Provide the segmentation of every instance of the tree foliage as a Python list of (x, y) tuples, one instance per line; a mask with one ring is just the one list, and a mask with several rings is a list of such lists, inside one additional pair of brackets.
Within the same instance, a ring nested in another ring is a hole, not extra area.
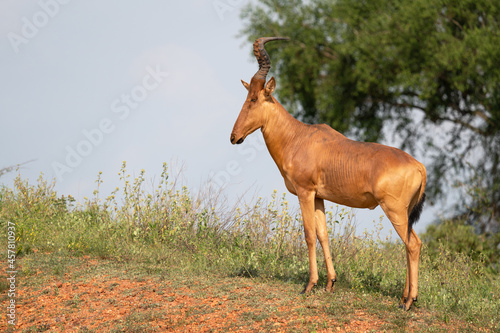
[(500, 3), (486, 0), (457, 0), (453, 1), (417, 0), (340, 0), (336, 1), (316, 0), (259, 0), (258, 4), (250, 4), (241, 12), (247, 23), (242, 33), (250, 42), (261, 36), (288, 36), (292, 41), (272, 44), (268, 47), (277, 81), (280, 100), (290, 112), (307, 122), (326, 122), (339, 131), (360, 140), (400, 142), (402, 148), (426, 157), (429, 177), (427, 193), (438, 199), (457, 183), (455, 199), (467, 193), (471, 184), (479, 185), (478, 191), (488, 198), (468, 195), (456, 200), (464, 214), (474, 223), (480, 218), (488, 229), (500, 223), (500, 65)]

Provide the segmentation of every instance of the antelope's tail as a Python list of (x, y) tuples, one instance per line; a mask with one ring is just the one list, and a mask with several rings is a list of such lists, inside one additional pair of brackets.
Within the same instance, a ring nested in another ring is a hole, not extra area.
[(425, 190), (426, 181), (427, 177), (425, 168), (422, 164), (422, 167), (420, 171), (422, 175), (422, 182), (420, 188), (418, 200), (411, 210), (408, 217), (408, 238), (409, 240), (410, 236), (413, 226), (419, 219), (421, 215), (426, 197)]

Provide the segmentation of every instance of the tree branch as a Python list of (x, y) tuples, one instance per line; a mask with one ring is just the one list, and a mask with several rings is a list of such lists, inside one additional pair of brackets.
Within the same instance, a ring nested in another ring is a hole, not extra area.
[(448, 121), (462, 126), (466, 128), (471, 130), (477, 134), (482, 135), (480, 136), (485, 136), (487, 133), (480, 129), (470, 124), (459, 119), (455, 119), (447, 117), (444, 117), (440, 116), (442, 117), (437, 117), (437, 120), (444, 121)]
[(31, 162), (35, 161), (35, 159), (34, 159), (21, 163), (17, 164), (2, 168), (1, 170), (0, 168), (0, 177), (3, 176), (3, 175), (13, 171), (14, 169), (18, 169), (22, 166)]

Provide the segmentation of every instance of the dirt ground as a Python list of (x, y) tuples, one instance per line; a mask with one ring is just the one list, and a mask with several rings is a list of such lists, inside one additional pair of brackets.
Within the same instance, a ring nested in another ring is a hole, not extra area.
[[(361, 310), (357, 315), (359, 319), (350, 321), (347, 325), (340, 325), (335, 319), (316, 316), (301, 319), (300, 314), (292, 315), (285, 319), (280, 316), (271, 316), (260, 321), (251, 304), (245, 301), (245, 294), (252, 291), (256, 286), (245, 286), (234, 291), (236, 294), (232, 300), (226, 295), (200, 298), (193, 296), (196, 292), (189, 288), (173, 290), (167, 286), (149, 281), (135, 282), (128, 280), (108, 280), (102, 277), (73, 285), (58, 283), (57, 292), (53, 288), (36, 291), (29, 290), (31, 297), (22, 304), (19, 310), (21, 318), (18, 328), (22, 330), (32, 327), (46, 328), (55, 332), (99, 331), (114, 328), (139, 331), (140, 326), (146, 330), (199, 332), (212, 331), (265, 331), (269, 330), (286, 331), (300, 330), (303, 325), (303, 321), (328, 323), (330, 327), (323, 330), (363, 332), (377, 329), (381, 323), (375, 318), (368, 318)], [(277, 310), (289, 312), (296, 305), (291, 304), (287, 310), (278, 306)], [(256, 317), (253, 323), (249, 323), (249, 314)], [(272, 300), (263, 300), (271, 305)], [(80, 295), (76, 301), (74, 295)], [(156, 309), (152, 314), (151, 308)]]
[[(126, 266), (114, 265), (103, 267), (103, 263), (97, 260), (86, 258), (77, 263), (63, 267), (65, 272), (52, 276), (43, 270), (32, 269), (30, 277), (19, 289), (16, 331), (23, 332), (196, 332), (259, 332), (263, 331), (286, 332), (369, 332), (392, 331), (419, 331), (423, 327), (433, 326), (437, 331), (452, 331), (443, 324), (427, 323), (427, 315), (417, 309), (410, 314), (395, 310), (382, 310), (396, 307), (390, 299), (380, 298), (381, 311), (370, 311), (363, 300), (355, 297), (347, 291), (338, 291), (334, 297), (320, 293), (306, 297), (297, 294), (296, 286), (284, 283), (239, 277), (217, 277), (195, 276), (191, 274), (181, 275), (177, 278), (137, 273), (137, 268), (132, 273)], [(0, 331), (13, 330), (2, 315)]]

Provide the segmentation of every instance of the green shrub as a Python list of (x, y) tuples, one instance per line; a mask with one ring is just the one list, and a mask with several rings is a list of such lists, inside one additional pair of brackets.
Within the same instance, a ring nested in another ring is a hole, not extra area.
[(462, 220), (445, 220), (438, 224), (429, 225), (426, 231), (421, 237), (426, 246), (430, 256), (434, 258), (440, 257), (444, 248), (452, 257), (456, 254), (463, 254), (469, 257), (473, 260), (483, 263), (493, 273), (499, 274), (500, 270), (500, 233), (493, 235), (485, 235), (487, 234), (478, 235), (475, 231), (473, 226), (467, 225)]

